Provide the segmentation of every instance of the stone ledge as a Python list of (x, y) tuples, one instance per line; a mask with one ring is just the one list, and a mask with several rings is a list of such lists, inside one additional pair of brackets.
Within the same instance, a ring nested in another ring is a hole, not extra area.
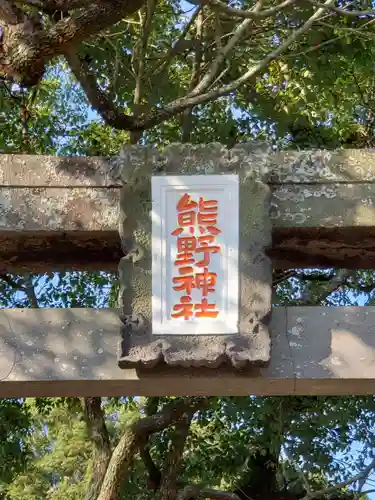
[(117, 366), (117, 350), (121, 323), (115, 310), (107, 309), (5, 309), (0, 311), (0, 397), (52, 396), (209, 395), (274, 395), (297, 394), (322, 395), (326, 394), (343, 395), (374, 394), (375, 387), (375, 307), (292, 307), (288, 308), (275, 308), (270, 326), (272, 345), (270, 365), (266, 367), (234, 372), (224, 367), (218, 369), (161, 367), (156, 370), (146, 372), (134, 369), (122, 370)]
[(230, 150), (218, 143), (200, 145), (180, 144), (171, 144), (161, 151), (153, 147), (137, 146), (126, 146), (118, 156), (108, 157), (64, 157), (36, 155), (14, 155), (0, 154), (0, 185), (22, 187), (26, 186), (53, 187), (94, 186), (101, 187), (122, 186), (120, 169), (128, 164), (153, 162), (156, 169), (167, 164), (176, 164), (181, 173), (189, 163), (198, 161), (207, 166), (216, 163), (237, 168), (239, 164), (246, 163), (249, 167), (249, 173), (270, 184), (301, 183), (350, 183), (375, 182), (375, 150), (366, 149), (284, 151), (277, 153), (270, 152), (264, 143), (250, 142), (237, 145)]

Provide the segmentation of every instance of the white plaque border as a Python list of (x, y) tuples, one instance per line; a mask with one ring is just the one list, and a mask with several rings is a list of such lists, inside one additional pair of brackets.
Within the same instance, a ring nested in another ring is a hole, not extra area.
[[(152, 176), (151, 182), (152, 192), (152, 209), (151, 213), (152, 227), (152, 333), (158, 335), (201, 335), (234, 334), (239, 333), (239, 299), (240, 295), (239, 282), (239, 174), (224, 174), (222, 175), (166, 175)], [(196, 319), (189, 321), (168, 318), (166, 298), (168, 285), (172, 286), (167, 281), (167, 240), (171, 237), (167, 232), (167, 194), (169, 190), (186, 191), (193, 189), (201, 188), (203, 196), (206, 192), (215, 192), (215, 197), (219, 195), (219, 210), (223, 210), (225, 203), (225, 217), (221, 223), (221, 228), (225, 237), (225, 249), (223, 259), (223, 269), (226, 277), (225, 284), (220, 290), (223, 300), (226, 306), (217, 319)]]

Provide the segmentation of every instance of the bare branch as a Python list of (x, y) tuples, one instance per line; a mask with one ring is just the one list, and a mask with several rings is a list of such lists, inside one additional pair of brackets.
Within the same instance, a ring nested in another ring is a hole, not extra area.
[[(200, 94), (208, 88), (214, 80), (220, 67), (229, 53), (238, 43), (245, 34), (247, 34), (253, 25), (253, 20), (252, 18), (246, 19), (238, 26), (230, 39), (225, 46), (219, 49), (218, 55), (214, 60), (205, 76), (201, 81), (188, 95), (193, 95)], [(250, 12), (253, 14), (257, 14), (262, 7), (262, 3), (258, 2)], [(212, 0), (216, 2), (221, 0)]]
[[(148, 41), (151, 30), (153, 16), (155, 12), (156, 4), (156, 0), (148, 0), (145, 11), (143, 14), (141, 38), (134, 48), (133, 56), (137, 59), (137, 67), (134, 97), (134, 104), (138, 107), (142, 101), (142, 90), (145, 71), (145, 60), (147, 53)], [(135, 131), (131, 133), (130, 139), (132, 144), (137, 144), (141, 136), (141, 132)], [(134, 113), (136, 116), (140, 113), (136, 106)]]
[(209, 69), (205, 76), (200, 82), (187, 96), (191, 96), (203, 93), (210, 85), (215, 78), (220, 67), (229, 53), (239, 41), (247, 32), (253, 23), (253, 19), (245, 19), (236, 29), (233, 35), (226, 45), (219, 50), (219, 54), (217, 56), (211, 64)]
[(256, 9), (250, 10), (243, 10), (230, 7), (220, 0), (199, 0), (202, 5), (206, 4), (228, 15), (240, 18), (247, 19), (260, 19), (264, 18), (269, 17), (294, 4), (298, 0), (285, 0), (276, 6), (270, 8), (265, 10)]
[[(160, 69), (159, 73), (164, 72), (169, 66), (178, 46), (179, 42), (185, 39), (191, 28), (195, 23), (198, 16), (202, 9), (202, 6), (197, 7), (184, 27), (180, 35), (178, 40), (169, 48), (165, 56), (164, 61)], [(154, 68), (155, 71), (158, 68)]]
[(328, 494), (332, 493), (339, 489), (341, 489), (354, 483), (369, 475), (369, 474), (375, 467), (375, 457), (369, 465), (360, 472), (354, 476), (353, 476), (346, 480), (331, 486), (324, 489), (318, 490), (314, 492), (311, 492), (304, 496), (301, 500), (310, 500), (321, 497)]
[(223, 500), (240, 500), (239, 496), (234, 493), (226, 492), (212, 489), (197, 485), (188, 485), (180, 491), (177, 497), (177, 500), (200, 499)]
[(313, 24), (319, 19), (335, 0), (326, 0), (324, 8), (319, 8), (301, 27), (297, 29), (278, 47), (261, 60), (259, 63), (253, 66), (243, 75), (232, 82), (217, 89), (213, 89), (203, 94), (186, 96), (178, 99), (161, 109), (155, 109), (139, 118), (136, 122), (135, 126), (143, 129), (152, 127), (177, 114), (190, 107), (206, 103), (217, 98), (227, 95), (234, 91), (243, 84), (251, 80), (267, 67), (270, 62), (274, 60), (282, 54), (297, 40), (310, 29)]
[[(375, 15), (375, 9), (360, 11), (362, 10), (353, 10), (351, 11), (333, 6), (330, 6), (329, 9), (341, 15), (345, 16), (354, 17), (371, 15)], [(325, 4), (318, 2), (314, 0), (307, 0), (313, 5), (319, 7), (323, 7)]]
[[(198, 83), (200, 78), (202, 59), (202, 48), (203, 26), (203, 9), (201, 9), (198, 14), (196, 21), (196, 27), (195, 40), (198, 42), (196, 47), (194, 60), (193, 65), (191, 78), (189, 87), (189, 91), (193, 90)], [(182, 116), (182, 142), (190, 142), (193, 121), (192, 120), (192, 108), (185, 110)]]
[(91, 105), (100, 115), (107, 124), (114, 127), (114, 128), (126, 130), (137, 130), (134, 126), (135, 118), (131, 116), (121, 113), (98, 86), (94, 75), (92, 74), (86, 61), (77, 54), (73, 49), (65, 53), (65, 57), (73, 73), (81, 85)]

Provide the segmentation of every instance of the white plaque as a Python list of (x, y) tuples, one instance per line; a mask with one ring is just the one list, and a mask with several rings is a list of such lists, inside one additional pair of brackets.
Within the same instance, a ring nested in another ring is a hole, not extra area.
[(238, 269), (239, 223), (239, 175), (183, 175), (179, 176), (152, 176), (152, 334), (191, 334), (238, 334), (239, 308), (239, 274)]

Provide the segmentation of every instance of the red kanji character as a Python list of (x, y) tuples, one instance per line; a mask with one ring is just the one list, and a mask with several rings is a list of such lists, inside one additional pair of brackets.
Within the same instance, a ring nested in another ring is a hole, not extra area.
[(195, 309), (196, 311), (195, 316), (198, 318), (215, 318), (217, 317), (219, 313), (220, 312), (216, 310), (216, 304), (209, 304), (206, 298), (204, 298), (200, 304), (195, 304)]
[(193, 254), (196, 248), (197, 242), (195, 237), (182, 237), (177, 239), (177, 258), (174, 265), (186, 265), (194, 263)]
[(193, 304), (190, 303), (192, 299), (188, 296), (184, 296), (180, 298), (180, 303), (173, 306), (173, 310), (177, 312), (170, 314), (174, 318), (179, 318), (183, 317), (185, 321), (186, 320), (191, 319), (193, 316)]
[(213, 246), (209, 245), (215, 241), (215, 237), (212, 235), (206, 235), (198, 237), (199, 246), (195, 250), (196, 253), (204, 253), (204, 259), (196, 263), (197, 267), (207, 267), (210, 263), (210, 257), (211, 253), (216, 253), (220, 252), (220, 246), (214, 245)]
[(195, 284), (196, 288), (198, 288), (202, 290), (202, 292), (203, 296), (207, 296), (209, 292), (214, 292), (217, 279), (217, 274), (212, 272), (209, 272), (207, 266), (204, 270), (203, 273), (197, 273), (195, 276)]
[(180, 291), (185, 290), (188, 296), (191, 294), (192, 290), (195, 286), (194, 276), (193, 271), (193, 267), (188, 266), (179, 269), (180, 276), (172, 278), (174, 284), (179, 285), (172, 288), (176, 291)]

